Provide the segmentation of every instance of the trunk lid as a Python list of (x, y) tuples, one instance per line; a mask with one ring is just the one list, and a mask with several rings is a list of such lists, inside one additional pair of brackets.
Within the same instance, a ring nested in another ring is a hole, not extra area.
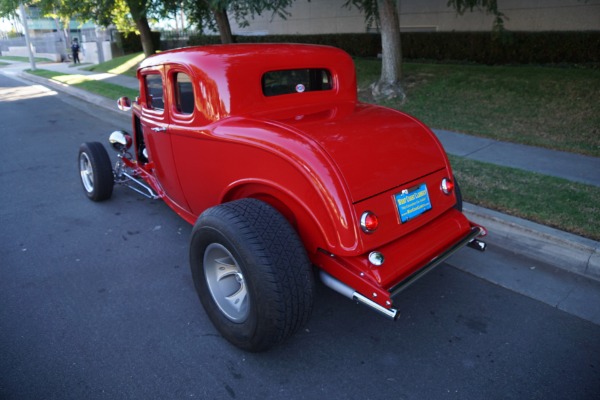
[(325, 150), (340, 170), (351, 193), (353, 203), (355, 203), (428, 175), (446, 167), (446, 156), (441, 144), (429, 129), (412, 117), (397, 111), (377, 106), (357, 103), (346, 103), (323, 109), (297, 109), (282, 113), (278, 111), (279, 118), (263, 117), (279, 124), (283, 124), (309, 137)]

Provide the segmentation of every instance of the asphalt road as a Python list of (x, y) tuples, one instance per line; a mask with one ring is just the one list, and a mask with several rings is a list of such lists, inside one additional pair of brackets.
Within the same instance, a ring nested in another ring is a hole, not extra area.
[(307, 327), (289, 341), (264, 354), (249, 354), (232, 347), (218, 335), (203, 311), (194, 290), (188, 266), (188, 242), (191, 228), (161, 202), (148, 200), (124, 188), (116, 188), (112, 200), (94, 204), (83, 195), (76, 163), (79, 143), (86, 141), (105, 141), (110, 131), (125, 128), (128, 120), (81, 104), (69, 97), (0, 76), (0, 339), (0, 399), (13, 399), (413, 399), (597, 399), (600, 393), (600, 327), (537, 301), (492, 284), (445, 264), (406, 291), (398, 305), (403, 315), (395, 324), (319, 285), (314, 313)]

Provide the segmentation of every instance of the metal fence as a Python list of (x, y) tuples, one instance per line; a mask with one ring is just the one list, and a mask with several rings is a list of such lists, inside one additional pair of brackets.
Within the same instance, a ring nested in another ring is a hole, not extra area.
[[(70, 33), (70, 37), (66, 39), (63, 32), (56, 32), (38, 33), (30, 38), (36, 53), (54, 54), (58, 54), (62, 60), (67, 60), (70, 53), (70, 44), (67, 40), (72, 41), (76, 37), (81, 44), (87, 42), (112, 41), (112, 31), (108, 30), (91, 28), (93, 29), (81, 29)], [(10, 47), (26, 47), (26, 41), (24, 36), (20, 37), (7, 39), (0, 39), (0, 54), (6, 55)]]

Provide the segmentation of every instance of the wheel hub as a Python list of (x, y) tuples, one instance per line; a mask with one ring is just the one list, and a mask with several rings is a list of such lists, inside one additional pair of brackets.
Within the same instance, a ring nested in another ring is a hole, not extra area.
[(223, 245), (216, 243), (212, 243), (207, 248), (204, 255), (204, 273), (208, 288), (213, 299), (222, 313), (232, 322), (241, 323), (245, 321), (249, 314), (249, 298), (247, 288), (243, 274), (236, 260), (233, 256)]

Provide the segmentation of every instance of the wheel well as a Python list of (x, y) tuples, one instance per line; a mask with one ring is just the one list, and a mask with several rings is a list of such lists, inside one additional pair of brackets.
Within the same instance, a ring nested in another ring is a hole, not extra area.
[(309, 253), (315, 251), (324, 241), (323, 233), (308, 211), (296, 200), (291, 196), (279, 193), (273, 193), (274, 189), (266, 186), (263, 188), (252, 185), (246, 185), (231, 191), (223, 198), (223, 202), (228, 202), (245, 198), (253, 198), (264, 202), (270, 205), (274, 208), (289, 222), (293, 229), (297, 232)]

